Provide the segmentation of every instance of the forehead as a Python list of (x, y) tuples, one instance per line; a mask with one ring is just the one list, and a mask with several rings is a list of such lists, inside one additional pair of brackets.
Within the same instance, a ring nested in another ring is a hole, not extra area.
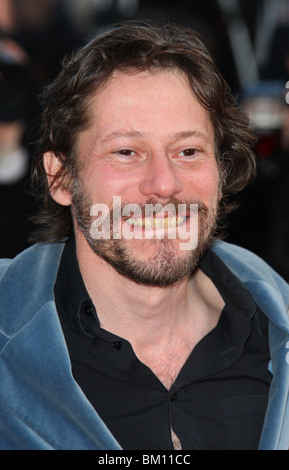
[(90, 124), (97, 136), (102, 138), (104, 134), (134, 129), (140, 132), (158, 136), (174, 131), (176, 134), (187, 131), (199, 131), (211, 137), (213, 130), (209, 114), (198, 101), (186, 77), (177, 69), (171, 70), (135, 72), (114, 72), (105, 85), (91, 97), (89, 108)]

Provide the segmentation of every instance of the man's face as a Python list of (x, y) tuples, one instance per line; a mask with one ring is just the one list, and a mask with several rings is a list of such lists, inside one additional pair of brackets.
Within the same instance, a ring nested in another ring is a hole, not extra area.
[[(115, 72), (105, 87), (92, 98), (89, 110), (91, 122), (90, 128), (80, 134), (77, 147), (80, 162), (78, 180), (74, 182), (72, 194), (77, 239), (85, 238), (93, 252), (105, 259), (119, 272), (141, 284), (164, 286), (172, 284), (193, 272), (215, 229), (217, 206), (219, 198), (219, 174), (215, 156), (214, 132), (208, 113), (198, 102), (185, 78), (177, 71), (130, 73)], [(103, 240), (93, 236), (92, 228), (98, 208), (106, 206), (110, 212), (111, 235)], [(192, 239), (191, 231), (196, 228), (196, 219), (190, 211), (191, 204), (198, 204), (199, 211), (198, 244), (191, 249), (182, 249), (181, 244)], [(168, 210), (150, 216), (146, 211), (148, 204), (158, 204)], [(113, 217), (118, 213), (121, 217), (116, 224), (121, 234), (116, 237), (113, 228)], [(129, 204), (136, 204), (140, 209), (130, 206), (131, 211), (127, 210)], [(115, 205), (116, 200), (122, 204), (118, 211)]]

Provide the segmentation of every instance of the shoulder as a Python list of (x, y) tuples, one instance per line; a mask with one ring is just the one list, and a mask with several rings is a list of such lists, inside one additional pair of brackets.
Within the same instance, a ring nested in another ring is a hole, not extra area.
[(57, 264), (61, 256), (64, 244), (62, 243), (38, 243), (18, 254), (14, 259), (0, 259), (0, 280), (1, 284), (8, 281), (16, 283), (21, 279), (21, 284), (25, 284), (25, 280), (35, 280), (38, 274), (50, 271), (54, 271), (55, 264)]
[(221, 240), (218, 240), (213, 243), (211, 247), (212, 251), (216, 253), (219, 257), (225, 260), (238, 262), (245, 263), (251, 261), (257, 262), (258, 265), (263, 266), (268, 264), (264, 260), (254, 253), (247, 249), (240, 246), (229, 243)]
[(262, 311), (266, 314), (270, 321), (279, 327), (280, 331), (285, 331), (289, 334), (289, 320), (288, 316), (289, 296), (289, 284), (262, 259), (258, 256), (244, 248), (224, 242), (218, 241), (211, 246), (212, 250), (238, 278), (252, 295)]
[(286, 287), (288, 290), (288, 284), (282, 277), (271, 268), (267, 262), (257, 255), (242, 247), (222, 241), (217, 241), (212, 244), (211, 249), (240, 279), (242, 281), (246, 282), (256, 280), (267, 282), (274, 285)]
[(40, 308), (49, 302), (54, 299), (54, 286), (63, 249), (64, 243), (58, 244), (36, 244), (21, 253), (12, 260), (0, 260), (0, 330), (7, 335), (11, 336), (33, 317)]
[(2, 276), (3, 275), (7, 268), (10, 264), (13, 261), (10, 259), (0, 259), (0, 281)]

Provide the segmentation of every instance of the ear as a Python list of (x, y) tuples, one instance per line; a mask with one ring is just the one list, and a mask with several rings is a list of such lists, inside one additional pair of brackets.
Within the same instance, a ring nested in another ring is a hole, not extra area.
[(65, 185), (63, 181), (63, 177), (59, 176), (61, 169), (63, 165), (57, 156), (52, 152), (45, 152), (43, 156), (43, 162), (47, 177), (49, 187), (51, 196), (57, 203), (64, 206), (68, 206), (72, 204), (71, 198), (71, 194)]

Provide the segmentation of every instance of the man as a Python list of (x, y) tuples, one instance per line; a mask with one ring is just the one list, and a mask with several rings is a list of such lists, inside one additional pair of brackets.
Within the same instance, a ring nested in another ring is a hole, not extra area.
[(204, 45), (192, 31), (173, 25), (159, 26), (129, 23), (117, 27), (92, 41), (64, 64), (61, 73), (45, 92), (42, 133), (33, 172), (46, 206), (38, 218), (37, 243), (14, 259), (2, 261), (0, 289), (1, 329), (0, 343), (1, 411), (0, 442), (3, 449), (158, 449), (287, 449), (289, 444), (288, 387), (288, 355), (289, 325), (287, 315), (289, 295), (288, 285), (260, 259), (244, 250), (216, 240), (220, 223), (231, 208), (227, 196), (241, 190), (253, 178), (255, 163), (251, 147), (254, 140), (245, 117), (238, 108)]

